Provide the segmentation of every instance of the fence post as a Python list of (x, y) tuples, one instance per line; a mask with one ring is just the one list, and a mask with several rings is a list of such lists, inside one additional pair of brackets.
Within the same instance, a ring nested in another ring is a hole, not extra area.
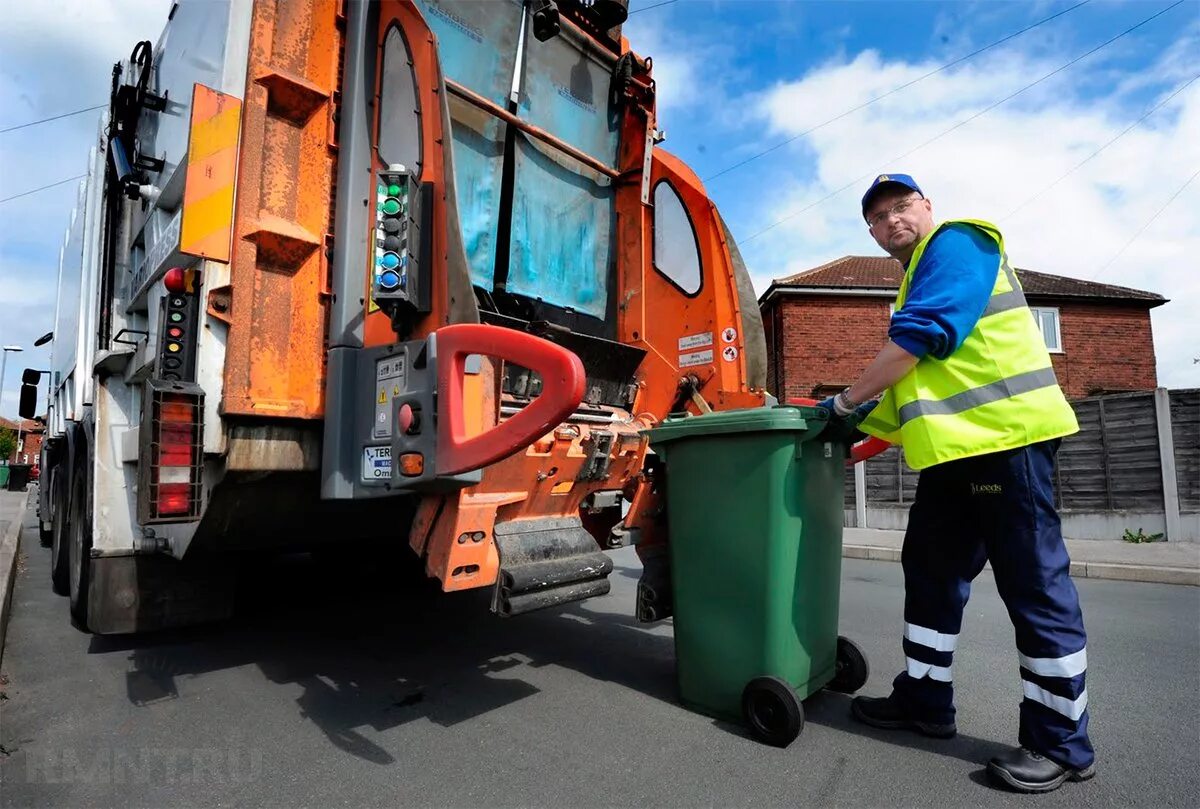
[(1166, 540), (1178, 540), (1182, 535), (1179, 501), (1171, 420), (1169, 390), (1159, 387), (1154, 390), (1154, 399), (1163, 490), (1163, 502), (1166, 526)]
[(856, 528), (867, 528), (866, 479), (866, 460), (854, 465), (856, 521)]
[(1098, 399), (1098, 406), (1102, 463), (1105, 487), (1105, 506), (1107, 511), (1113, 511), (1112, 481), (1109, 458), (1109, 448), (1104, 404), (1105, 400), (1102, 394)]

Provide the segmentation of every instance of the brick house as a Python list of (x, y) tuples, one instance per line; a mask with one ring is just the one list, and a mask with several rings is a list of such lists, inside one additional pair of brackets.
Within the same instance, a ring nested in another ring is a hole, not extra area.
[(12, 431), (18, 437), (20, 442), (17, 448), (9, 458), (0, 458), (0, 462), (6, 462), (10, 464), (38, 464), (45, 426), (41, 421), (23, 419), (19, 422), (6, 418), (0, 417), (0, 428), (6, 428)]
[[(904, 271), (899, 262), (887, 257), (847, 256), (795, 275), (775, 280), (759, 299), (768, 350), (768, 389), (780, 398), (828, 395), (852, 384), (886, 340), (891, 309)], [(1147, 291), (1019, 269), (1015, 270), (1044, 335), (1060, 385), (1070, 400), (1100, 393), (1151, 390), (1157, 383), (1150, 310), (1167, 302), (1164, 297)]]

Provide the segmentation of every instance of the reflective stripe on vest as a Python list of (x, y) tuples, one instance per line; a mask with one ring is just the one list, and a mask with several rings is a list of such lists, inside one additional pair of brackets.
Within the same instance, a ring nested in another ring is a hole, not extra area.
[[(957, 350), (944, 360), (928, 355), (886, 392), (879, 405), (862, 424), (863, 431), (903, 445), (908, 463), (915, 469), (962, 458), (1020, 447), (1077, 432), (1075, 415), (1059, 388), (1048, 351), (1005, 252), (1003, 238), (995, 225), (977, 220), (955, 220), (978, 228), (998, 243), (1000, 260), (991, 296), (978, 322)], [(916, 246), (896, 298), (896, 311), (903, 306), (913, 276), (931, 239), (951, 221), (940, 225)]]

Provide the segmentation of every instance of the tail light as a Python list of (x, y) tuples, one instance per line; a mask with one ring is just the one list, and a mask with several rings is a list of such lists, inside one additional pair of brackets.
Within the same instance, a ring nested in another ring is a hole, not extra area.
[(201, 478), (203, 463), (203, 392), (195, 384), (152, 380), (147, 383), (140, 436), (138, 505), (140, 523), (185, 522), (199, 520), (202, 504)]

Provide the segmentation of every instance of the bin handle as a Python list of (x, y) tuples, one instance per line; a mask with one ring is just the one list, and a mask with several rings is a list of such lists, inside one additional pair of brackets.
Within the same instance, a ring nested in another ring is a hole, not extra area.
[[(892, 445), (884, 439), (874, 436), (870, 436), (864, 440), (852, 445), (847, 463), (848, 467), (860, 463), (885, 451)], [(814, 406), (818, 404), (817, 400), (808, 398), (798, 397), (785, 400), (788, 405)]]

